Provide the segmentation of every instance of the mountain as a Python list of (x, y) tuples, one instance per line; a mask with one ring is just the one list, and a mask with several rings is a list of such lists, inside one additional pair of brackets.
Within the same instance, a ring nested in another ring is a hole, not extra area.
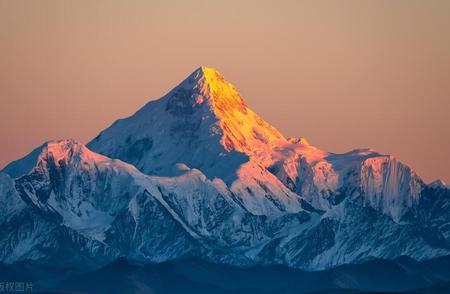
[(280, 133), (248, 108), (235, 87), (226, 81), (220, 73), (212, 68), (200, 67), (185, 80), (166, 95), (160, 99), (150, 102), (131, 117), (117, 121), (109, 128), (103, 131), (93, 140), (88, 144), (88, 148), (96, 152), (131, 163), (146, 174), (154, 175), (169, 176), (173, 175), (173, 168), (175, 164), (182, 163), (200, 170), (210, 178), (219, 177), (230, 182), (236, 178), (235, 174), (242, 164), (248, 161), (249, 156), (261, 153), (265, 154), (270, 151), (270, 147), (286, 140)]
[(436, 180), (430, 183), (429, 186), (435, 188), (447, 188), (449, 187), (446, 183), (439, 179), (437, 180)]
[[(243, 179), (253, 178), (255, 181), (269, 183), (282, 188), (285, 186), (311, 203), (318, 209), (326, 210), (344, 195), (362, 194), (366, 204), (384, 212), (398, 221), (402, 216), (418, 199), (423, 183), (414, 172), (391, 156), (382, 155), (369, 149), (357, 149), (345, 154), (335, 154), (323, 151), (308, 144), (305, 139), (287, 139), (256, 114), (248, 108), (234, 86), (227, 82), (219, 72), (211, 68), (200, 67), (179, 85), (159, 100), (152, 101), (130, 117), (116, 121), (113, 125), (99, 134), (88, 146), (92, 150), (112, 158), (118, 158), (135, 166), (146, 174), (166, 176), (173, 176), (175, 164), (181, 163), (200, 170), (210, 179), (217, 177), (229, 184), (242, 184)], [(265, 193), (260, 188), (257, 194)]]
[[(25, 175), (13, 180), (6, 174), (2, 175), (9, 207), (17, 208), (16, 212), (6, 214), (1, 225), (3, 231), (0, 245), (1, 261), (14, 262), (29, 259), (49, 258), (53, 261), (60, 257), (60, 250), (80, 250), (99, 265), (123, 255), (149, 261), (162, 261), (189, 255), (210, 255), (214, 258), (228, 260), (235, 263), (250, 263), (253, 257), (242, 255), (242, 250), (247, 250), (273, 239), (274, 235), (284, 232), (287, 225), (299, 227), (310, 219), (310, 213), (302, 207), (300, 199), (292, 199), (283, 194), (273, 202), (277, 204), (275, 213), (268, 209), (260, 209), (265, 215), (255, 215), (245, 208), (243, 197), (235, 192), (219, 179), (209, 180), (198, 170), (184, 167), (176, 177), (158, 177), (145, 175), (129, 164), (94, 153), (81, 144), (70, 139), (46, 143), (36, 159), (35, 167)], [(73, 266), (77, 266), (78, 260), (73, 260)], [(284, 213), (279, 210), (286, 207)], [(65, 263), (72, 264), (66, 258)], [(23, 160), (31, 160), (28, 156)]]
[[(37, 265), (27, 262), (11, 265), (0, 265), (0, 276), (12, 280), (25, 280), (34, 282), (34, 291), (42, 291), (49, 290), (53, 293), (74, 293), (70, 291), (93, 294), (134, 293), (319, 293), (371, 293), (375, 291), (396, 291), (395, 294), (419, 288), (423, 289), (412, 293), (448, 293), (448, 287), (444, 282), (450, 278), (448, 270), (450, 258), (439, 258), (424, 262), (419, 262), (403, 257), (391, 261), (379, 259), (353, 265), (346, 265), (323, 271), (310, 272), (283, 266), (257, 266), (245, 268), (207, 262), (201, 259), (193, 258), (146, 264), (121, 258), (99, 269), (85, 273), (65, 271), (60, 279), (55, 281), (53, 277), (58, 271), (50, 266)], [(440, 288), (441, 292), (425, 292), (425, 288), (435, 289)]]
[(0, 174), (0, 204), (5, 208), (0, 213), (0, 261), (10, 265), (31, 260), (39, 264), (51, 264), (62, 269), (94, 270), (122, 257), (141, 262), (159, 263), (182, 258), (196, 258), (240, 267), (268, 265), (283, 265), (309, 271), (330, 269), (346, 264), (357, 264), (374, 259), (395, 260), (403, 255), (419, 261), (450, 255), (450, 190), (442, 185), (426, 185), (413, 170), (390, 155), (384, 155), (370, 149), (357, 149), (341, 154), (327, 152), (311, 145), (303, 138), (287, 138), (249, 109), (236, 89), (216, 70), (202, 66), (162, 98), (150, 102), (130, 117), (118, 120), (85, 146), (73, 140), (50, 141), (35, 149), (28, 155), (6, 166)]

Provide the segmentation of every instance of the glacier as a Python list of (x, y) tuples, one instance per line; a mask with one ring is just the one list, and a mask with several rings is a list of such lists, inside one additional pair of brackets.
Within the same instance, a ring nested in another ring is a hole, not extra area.
[(0, 172), (0, 262), (11, 263), (32, 260), (69, 267), (86, 266), (97, 268), (120, 257), (149, 262), (161, 262), (181, 258), (196, 257), (215, 262), (240, 266), (261, 265), (285, 265), (306, 270), (322, 270), (345, 264), (363, 262), (375, 258), (394, 259), (404, 255), (420, 261), (450, 254), (450, 190), (443, 184), (427, 184), (409, 167), (392, 156), (382, 154), (370, 149), (357, 149), (341, 154), (324, 151), (312, 145), (304, 138), (287, 138), (249, 108), (235, 87), (213, 68), (200, 67), (162, 98), (150, 102), (130, 117), (116, 121), (85, 146), (71, 139), (46, 142), (23, 158), (11, 163)]

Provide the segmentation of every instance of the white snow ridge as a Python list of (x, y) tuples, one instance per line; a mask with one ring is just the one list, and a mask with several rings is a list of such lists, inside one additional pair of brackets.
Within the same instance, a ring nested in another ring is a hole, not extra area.
[(163, 97), (150, 102), (130, 117), (116, 121), (85, 146), (73, 140), (50, 141), (44, 144), (25, 157), (9, 164), (0, 174), (0, 227), (0, 262), (12, 263), (27, 259), (38, 260), (58, 260), (63, 253), (67, 258), (64, 264), (71, 265), (88, 260), (99, 266), (123, 256), (143, 261), (159, 262), (187, 256), (192, 256), (239, 266), (281, 264), (309, 270), (324, 269), (347, 263), (356, 263), (372, 258), (393, 259), (404, 255), (420, 260), (450, 254), (450, 192), (445, 184), (437, 181), (427, 186), (410, 168), (391, 156), (380, 154), (370, 149), (358, 149), (342, 154), (326, 152), (313, 146), (304, 138), (286, 138), (249, 108), (236, 89), (216, 69), (201, 67)]

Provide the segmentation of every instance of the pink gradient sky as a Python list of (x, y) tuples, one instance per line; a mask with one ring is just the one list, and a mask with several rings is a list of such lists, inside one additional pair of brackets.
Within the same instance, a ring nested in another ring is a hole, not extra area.
[(0, 167), (24, 155), (46, 140), (71, 137), (85, 143), (118, 118), (130, 115), (148, 101), (160, 97), (201, 64), (218, 68), (240, 91), (248, 105), (287, 136), (304, 136), (314, 145), (329, 151), (342, 152), (358, 147), (371, 147), (383, 153), (391, 154), (410, 165), (427, 181), (440, 178), (450, 183), (450, 0), (307, 1), (44, 1), (0, 0), (0, 132), (1, 138)]

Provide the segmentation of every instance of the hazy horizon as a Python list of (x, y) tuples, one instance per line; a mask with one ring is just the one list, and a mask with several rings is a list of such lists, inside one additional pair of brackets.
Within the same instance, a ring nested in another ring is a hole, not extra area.
[(50, 1), (0, 1), (0, 100), (0, 132), (3, 139), (0, 157), (0, 168), (21, 157), (48, 140), (70, 138), (86, 143), (114, 121), (132, 114), (149, 101), (163, 96), (201, 65), (213, 67), (223, 73), (226, 79), (237, 87), (250, 108), (288, 137), (306, 137), (312, 145), (331, 152), (345, 152), (357, 148), (371, 148), (385, 154), (391, 154), (409, 165), (427, 182), (440, 178), (450, 183), (450, 121), (448, 117), (450, 106), (450, 1), (277, 1), (230, 1), (226, 3), (211, 1), (104, 1), (88, 2)]

